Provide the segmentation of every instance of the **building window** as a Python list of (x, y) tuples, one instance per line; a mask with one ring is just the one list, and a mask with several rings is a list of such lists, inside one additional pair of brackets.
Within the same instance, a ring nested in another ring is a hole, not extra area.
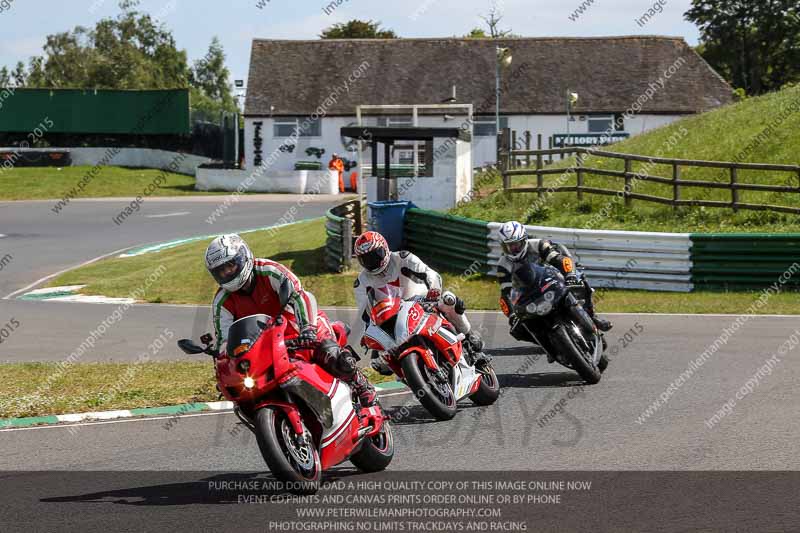
[(276, 118), (274, 122), (274, 137), (281, 138), (292, 137), (298, 129), (302, 127), (299, 133), (298, 137), (321, 137), (321, 118), (312, 119), (309, 117), (285, 117), (281, 118)]
[(603, 133), (609, 131), (614, 131), (614, 118), (611, 114), (606, 116), (590, 116), (588, 119), (588, 129), (589, 133)]
[[(494, 117), (490, 118), (484, 117), (479, 117), (474, 119), (473, 129), (475, 137), (493, 137), (497, 135)], [(501, 129), (508, 128), (508, 117), (500, 116), (500, 125)]]

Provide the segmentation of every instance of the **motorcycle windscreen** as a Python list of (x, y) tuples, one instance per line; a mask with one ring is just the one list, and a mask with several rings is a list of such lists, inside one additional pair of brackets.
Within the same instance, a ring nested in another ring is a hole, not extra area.
[(241, 318), (233, 323), (229, 329), (227, 343), (227, 353), (229, 357), (234, 358), (242, 357), (250, 351), (262, 334), (267, 324), (271, 319), (268, 315), (262, 314), (257, 314)]
[(540, 286), (546, 274), (545, 268), (534, 261), (528, 261), (513, 271), (512, 276), (512, 290), (510, 298), (513, 306), (523, 306), (532, 301), (538, 296)]

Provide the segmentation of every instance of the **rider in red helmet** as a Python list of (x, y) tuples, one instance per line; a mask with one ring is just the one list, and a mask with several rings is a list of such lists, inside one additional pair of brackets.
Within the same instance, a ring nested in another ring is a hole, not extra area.
[[(439, 310), (456, 329), (458, 333), (464, 334), (470, 351), (477, 365), (489, 361), (488, 356), (483, 353), (483, 342), (479, 334), (473, 330), (465, 313), (466, 307), (464, 302), (450, 291), (442, 291), (442, 277), (411, 252), (407, 251), (391, 252), (385, 239), (379, 232), (367, 231), (356, 240), (354, 254), (363, 269), (354, 284), (358, 314), (365, 323), (369, 323), (369, 306), (367, 291), (372, 289), (378, 299), (389, 297), (399, 297), (406, 299), (421, 297), (436, 303)], [(385, 361), (373, 351), (372, 360), (372, 367), (379, 372), (388, 375), (391, 371)]]

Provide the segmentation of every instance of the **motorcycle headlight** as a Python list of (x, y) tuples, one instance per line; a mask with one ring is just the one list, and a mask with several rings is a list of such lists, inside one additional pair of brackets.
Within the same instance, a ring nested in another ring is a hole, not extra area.
[(526, 306), (526, 311), (531, 314), (537, 314), (537, 311), (538, 307), (536, 302), (532, 302)]
[(244, 387), (248, 389), (252, 389), (255, 385), (255, 381), (252, 377), (248, 376), (244, 378), (243, 383)]
[(536, 314), (543, 316), (549, 314), (553, 309), (552, 300), (544, 300), (540, 299), (537, 303), (536, 310)]

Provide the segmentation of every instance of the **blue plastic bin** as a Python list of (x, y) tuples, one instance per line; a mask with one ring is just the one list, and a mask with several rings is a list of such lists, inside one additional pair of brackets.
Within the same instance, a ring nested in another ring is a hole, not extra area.
[(403, 244), (403, 231), (405, 214), (408, 209), (416, 207), (412, 202), (406, 201), (379, 201), (368, 203), (369, 212), (368, 217), (368, 229), (381, 233), (385, 238), (391, 250), (396, 251), (401, 249)]

